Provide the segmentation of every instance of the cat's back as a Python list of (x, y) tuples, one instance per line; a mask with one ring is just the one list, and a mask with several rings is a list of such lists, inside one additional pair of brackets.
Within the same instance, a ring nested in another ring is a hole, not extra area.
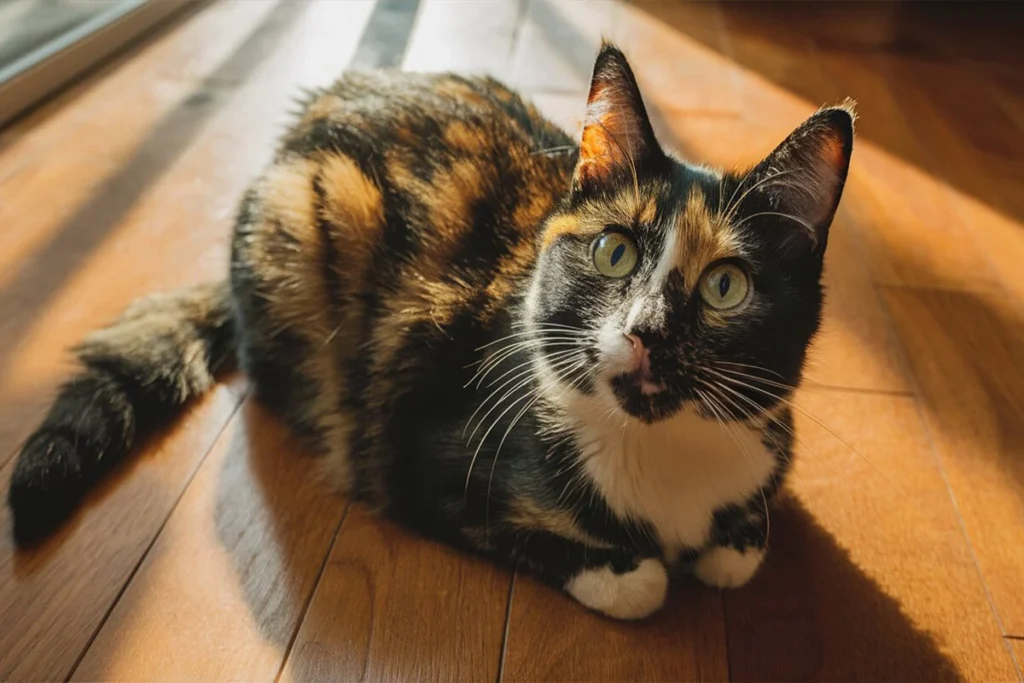
[(454, 236), (478, 225), (481, 214), (490, 214), (494, 229), (532, 230), (557, 197), (567, 190), (574, 152), (573, 140), (499, 81), (484, 77), (378, 71), (347, 73), (329, 88), (311, 94), (296, 125), (283, 140), (277, 159), (302, 158), (337, 164), (340, 157), (350, 160), (391, 205), (383, 207), (405, 216), (404, 227), (417, 231), (427, 228)]
[(283, 139), (263, 189), (271, 194), (290, 191), (287, 180), (278, 188), (271, 187), (279, 168), (289, 177), (297, 166), (321, 202), (320, 219), (342, 233), (383, 242), (381, 251), (402, 259), (419, 254), (423, 276), (439, 266), (472, 278), (474, 268), (495, 264), (511, 251), (526, 251), (524, 241), (532, 244), (540, 222), (568, 188), (575, 155), (574, 141), (515, 93), (493, 78), (376, 71), (347, 73), (330, 87), (310, 94), (296, 123)]
[[(507, 280), (522, 275), (534, 261), (538, 226), (568, 189), (576, 152), (573, 140), (510, 89), (492, 78), (390, 71), (348, 72), (328, 88), (310, 93), (295, 124), (282, 140), (272, 165), (250, 195), (260, 225), (271, 241), (278, 239), (283, 225), (295, 223), (298, 232), (313, 233), (340, 261), (333, 266), (348, 274), (363, 273), (340, 286), (351, 294), (377, 283), (386, 289), (409, 290), (407, 278), (419, 283), (407, 294), (439, 303), (462, 301), (469, 292), (496, 285), (507, 295), (513, 288)], [(405, 301), (404, 309), (418, 309), (425, 301)], [(501, 303), (477, 302), (492, 309)], [(274, 250), (276, 257), (286, 256), (284, 250)]]
[(420, 384), (425, 368), (454, 366), (459, 373), (482, 338), (491, 335), (536, 258), (538, 228), (569, 187), (576, 152), (572, 140), (514, 93), (493, 79), (393, 72), (351, 72), (328, 88), (310, 93), (291, 129), (283, 136), (273, 161), (243, 199), (233, 240), (232, 285), (243, 338), (239, 348), (243, 366), (301, 432), (347, 433), (345, 425), (327, 425), (345, 396), (358, 396), (365, 409), (377, 414), (399, 394)]

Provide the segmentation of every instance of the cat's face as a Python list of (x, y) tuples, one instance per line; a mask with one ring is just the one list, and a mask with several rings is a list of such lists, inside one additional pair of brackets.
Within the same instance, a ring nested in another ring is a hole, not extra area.
[(607, 46), (599, 56), (571, 196), (545, 226), (540, 257), (525, 309), (526, 323), (543, 342), (538, 360), (546, 380), (566, 397), (585, 396), (647, 422), (669, 418), (691, 400), (702, 414), (730, 419), (749, 416), (773, 405), (798, 383), (807, 348), (818, 327), (822, 301), (820, 275), (828, 231), (845, 180), (852, 142), (852, 117), (846, 108), (823, 110), (807, 121), (763, 162), (745, 174), (720, 174), (681, 163), (664, 154), (654, 137), (635, 83), (622, 54)]

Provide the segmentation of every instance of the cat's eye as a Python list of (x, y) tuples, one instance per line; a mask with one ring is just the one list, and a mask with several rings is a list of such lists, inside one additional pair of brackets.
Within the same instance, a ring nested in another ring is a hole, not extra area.
[(726, 310), (738, 307), (747, 300), (750, 289), (749, 279), (744, 271), (736, 265), (731, 263), (721, 263), (713, 266), (704, 273), (700, 285), (700, 292), (702, 297), (708, 305), (719, 310)]
[(609, 278), (622, 278), (634, 271), (638, 261), (638, 250), (636, 245), (628, 236), (616, 231), (604, 232), (596, 241), (593, 250), (593, 258), (594, 264), (599, 273)]

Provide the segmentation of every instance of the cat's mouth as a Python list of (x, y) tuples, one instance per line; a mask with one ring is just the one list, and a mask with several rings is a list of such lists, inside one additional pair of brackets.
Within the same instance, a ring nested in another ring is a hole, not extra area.
[(648, 372), (638, 369), (633, 371), (614, 376), (610, 381), (611, 388), (622, 409), (628, 414), (645, 422), (651, 423), (670, 417), (680, 409), (685, 399), (679, 392), (672, 391), (665, 382)]
[(654, 377), (648, 368), (638, 368), (632, 372), (626, 373), (622, 376), (625, 383), (630, 384), (642, 394), (646, 396), (652, 396), (664, 392), (667, 388), (664, 382)]

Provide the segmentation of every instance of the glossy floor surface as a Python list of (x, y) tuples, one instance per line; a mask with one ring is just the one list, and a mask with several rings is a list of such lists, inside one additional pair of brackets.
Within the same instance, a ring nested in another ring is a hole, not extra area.
[(869, 3), (821, 5), (530, 0), (314, 1), (222, 0), (201, 5), (0, 135), (0, 483), (5, 491), (17, 446), (41, 417), (56, 387), (72, 369), (65, 348), (140, 294), (222, 276), (235, 201), (269, 155), (299, 86), (324, 84), (348, 65), (490, 72), (522, 88), (554, 119), (576, 130), (598, 41), (606, 34), (628, 51), (663, 140), (689, 158), (730, 166), (756, 161), (817, 106), (851, 96), (860, 101), (859, 141), (827, 256), (828, 309), (807, 385), (798, 396), (800, 441), (788, 498), (771, 516), (771, 557), (751, 585), (725, 594), (683, 582), (657, 618), (633, 625), (605, 621), (536, 583), (410, 536), (348, 504), (319, 483), (310, 460), (236, 379), (225, 382), (100, 489), (58, 538), (30, 554), (12, 550), (8, 510), (0, 510), (0, 680), (421, 680), (458, 681), (739, 680), (1021, 680), (1024, 657), (1024, 171), (1024, 62), (1015, 31), (1024, 13), (1010, 4)]

